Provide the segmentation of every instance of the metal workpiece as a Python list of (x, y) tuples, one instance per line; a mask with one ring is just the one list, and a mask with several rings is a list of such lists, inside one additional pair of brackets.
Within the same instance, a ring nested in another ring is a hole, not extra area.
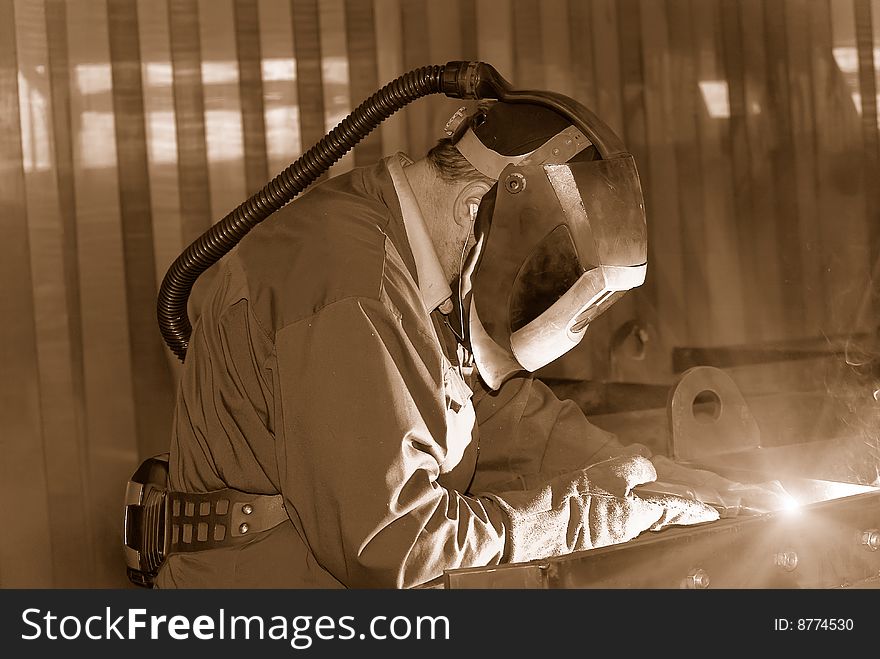
[(766, 512), (748, 508), (704, 485), (656, 481), (635, 487), (635, 494), (675, 495), (699, 500), (715, 507), (721, 516), (718, 521), (645, 532), (629, 542), (526, 563), (446, 571), (443, 579), (445, 588), (646, 588), (699, 590), (706, 589), (774, 588), (879, 588), (880, 578), (880, 488), (858, 482), (842, 482), (829, 477), (828, 465), (840, 456), (846, 442), (839, 438), (765, 447), (747, 404), (731, 378), (717, 368), (699, 367), (685, 372), (669, 391), (667, 406), (670, 443), (669, 452), (680, 464), (709, 471), (740, 483), (776, 482), (793, 498), (789, 509)]
[(639, 588), (662, 589), (820, 588), (877, 587), (880, 573), (880, 551), (866, 551), (866, 545), (853, 541), (854, 532), (880, 522), (880, 490), (810, 505), (790, 511), (732, 518), (690, 527), (668, 528), (658, 532), (647, 532), (630, 542), (532, 562), (493, 567), (450, 570), (445, 575), (445, 588)]

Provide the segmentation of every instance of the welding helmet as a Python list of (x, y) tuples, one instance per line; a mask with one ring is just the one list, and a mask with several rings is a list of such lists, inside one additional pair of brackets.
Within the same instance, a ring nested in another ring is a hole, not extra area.
[(483, 196), (474, 221), (475, 244), (465, 260), (459, 282), (458, 306), (462, 332), (469, 344), (480, 375), (495, 390), (510, 376), (522, 370), (537, 371), (579, 344), (588, 325), (629, 290), (644, 283), (647, 265), (647, 235), (643, 198), (634, 158), (625, 151), (604, 159), (586, 135), (561, 114), (540, 104), (496, 102), (480, 109), (455, 128), (453, 143), (472, 166), (497, 183)]

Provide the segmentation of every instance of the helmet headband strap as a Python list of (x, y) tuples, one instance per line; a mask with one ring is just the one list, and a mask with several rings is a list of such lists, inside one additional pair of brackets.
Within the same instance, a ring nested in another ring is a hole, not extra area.
[(467, 129), (455, 145), (464, 158), (478, 171), (489, 178), (497, 180), (504, 168), (511, 164), (531, 164), (564, 163), (592, 144), (575, 126), (569, 126), (558, 133), (536, 149), (521, 155), (509, 156), (502, 155), (484, 145), (471, 128)]

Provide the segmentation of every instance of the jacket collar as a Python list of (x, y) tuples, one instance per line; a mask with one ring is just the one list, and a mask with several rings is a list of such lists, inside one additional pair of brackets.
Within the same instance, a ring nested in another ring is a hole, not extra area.
[(397, 195), (407, 236), (416, 266), (419, 289), (426, 311), (430, 313), (451, 297), (452, 292), (447, 281), (416, 197), (403, 171), (413, 161), (401, 152), (385, 159), (385, 163)]

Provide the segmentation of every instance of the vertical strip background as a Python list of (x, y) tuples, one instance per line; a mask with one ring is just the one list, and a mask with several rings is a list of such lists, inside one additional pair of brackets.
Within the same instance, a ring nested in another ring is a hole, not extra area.
[[(585, 103), (619, 133), (638, 161), (649, 220), (650, 256), (648, 281), (593, 324), (584, 343), (542, 375), (668, 383), (674, 378), (672, 348), (757, 344), (870, 330), (877, 325), (880, 236), (880, 145), (877, 92), (880, 75), (880, 0), (385, 0), (0, 0), (0, 200), (5, 238), (0, 243), (0, 453), (0, 501), (28, 501), (27, 506), (0, 505), (0, 548), (0, 587), (126, 586), (119, 544), (123, 486), (138, 460), (166, 448), (178, 365), (165, 349), (155, 323), (155, 297), (161, 277), (182, 248), (300, 155), (375, 90), (409, 69), (456, 59), (483, 58), (518, 86), (553, 89)], [(333, 168), (334, 175), (402, 149), (417, 157), (435, 141), (460, 101), (436, 97), (420, 100), (387, 121)], [(610, 353), (637, 336), (647, 357), (622, 367)]]

